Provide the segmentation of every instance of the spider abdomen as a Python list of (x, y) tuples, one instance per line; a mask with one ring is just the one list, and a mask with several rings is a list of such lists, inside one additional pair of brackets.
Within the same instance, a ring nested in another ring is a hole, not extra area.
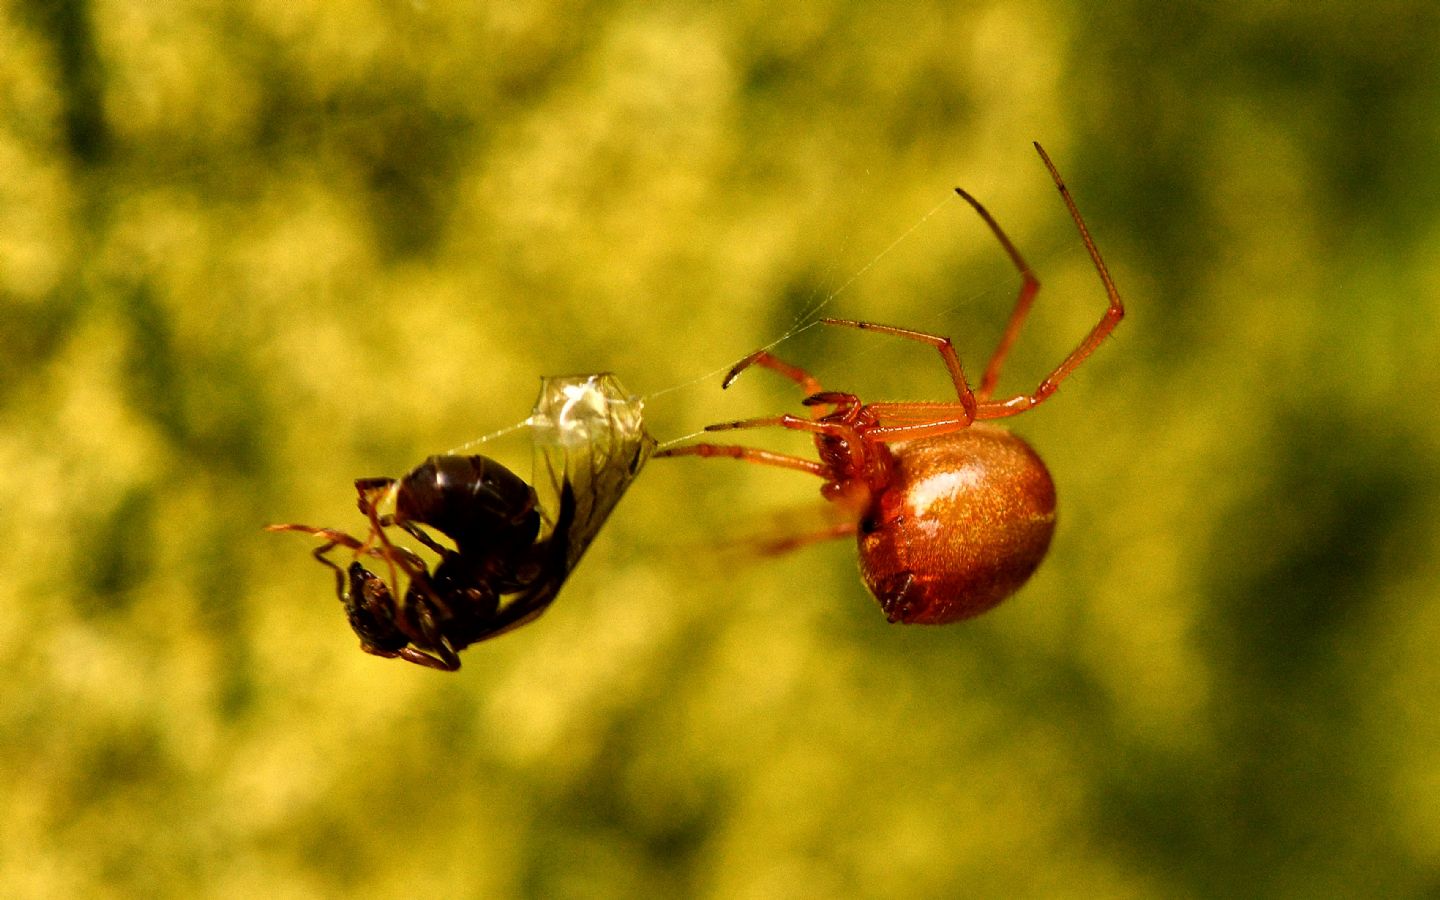
[(891, 621), (918, 624), (944, 624), (972, 617), (992, 608), (1019, 589), (1039, 565), (1049, 546), (1055, 523), (1055, 489), (1040, 457), (1022, 440), (1001, 428), (976, 423), (964, 431), (889, 445), (896, 465), (891, 483), (874, 500), (858, 531), (861, 575)]

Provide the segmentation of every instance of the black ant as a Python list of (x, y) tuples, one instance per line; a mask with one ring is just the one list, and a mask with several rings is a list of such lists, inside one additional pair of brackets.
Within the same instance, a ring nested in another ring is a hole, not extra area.
[[(342, 531), (297, 524), (270, 525), (267, 530), (311, 533), (327, 539), (312, 555), (335, 572), (337, 592), (365, 652), (451, 672), (460, 668), (458, 650), (514, 629), (540, 615), (553, 600), (568, 570), (569, 540), (576, 510), (574, 490), (568, 483), (562, 486), (558, 515), (548, 537), (539, 539), (542, 521), (534, 488), (507, 468), (486, 456), (432, 456), (399, 479), (367, 478), (356, 480), (359, 509), (371, 522), (370, 537), (364, 542)], [(338, 546), (383, 559), (391, 569), (390, 584), (356, 560), (343, 570), (328, 555)], [(431, 571), (418, 554), (390, 542), (384, 529), (395, 525), (441, 557)], [(401, 603), (396, 601), (397, 567), (410, 579)], [(455, 549), (445, 547), (425, 532), (422, 524), (450, 537)], [(376, 508), (393, 495), (394, 513), (380, 516)], [(501, 598), (513, 595), (502, 607)]]
[[(355, 482), (360, 510), (370, 524), (364, 541), (338, 530), (298, 524), (270, 525), (267, 530), (302, 532), (325, 539), (312, 554), (335, 573), (336, 591), (365, 652), (450, 672), (461, 668), (457, 651), (525, 625), (547, 609), (617, 503), (656, 447), (644, 426), (641, 399), (628, 395), (613, 374), (599, 374), (542, 378), (540, 397), (529, 420), (538, 475), (547, 491), (543, 504), (532, 485), (501, 464), (483, 455), (434, 455), (400, 478), (362, 478)], [(440, 558), (432, 570), (418, 553), (392, 543), (386, 530), (397, 526)], [(356, 558), (345, 569), (328, 557), (338, 546), (353, 551)], [(380, 558), (388, 569), (389, 582), (366, 567), (359, 557)], [(450, 538), (453, 550), (436, 541), (422, 525)], [(409, 581), (403, 594), (398, 590), (401, 570)]]

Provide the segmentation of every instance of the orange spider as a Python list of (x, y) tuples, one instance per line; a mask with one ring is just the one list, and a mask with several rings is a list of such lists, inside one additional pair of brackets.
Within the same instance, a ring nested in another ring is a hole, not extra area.
[(810, 418), (788, 414), (710, 425), (707, 432), (773, 426), (812, 433), (818, 452), (818, 461), (747, 446), (701, 443), (660, 451), (657, 456), (725, 457), (806, 472), (824, 479), (821, 495), (843, 507), (847, 518), (838, 526), (792, 543), (857, 534), (861, 575), (891, 622), (943, 624), (969, 618), (992, 608), (1020, 588), (1041, 562), (1051, 541), (1055, 520), (1055, 489), (1043, 462), (1023, 440), (985, 421), (1017, 415), (1044, 401), (1100, 344), (1124, 317), (1122, 300), (1065, 183), (1040, 144), (1034, 144), (1066, 204), (1106, 291), (1109, 306), (1087, 336), (1031, 393), (992, 400), (1003, 363), (1027, 317), (1040, 282), (989, 212), (964, 189), (955, 190), (984, 220), (1020, 272), (1022, 282), (1014, 309), (976, 390), (972, 390), (949, 338), (872, 322), (823, 318), (825, 324), (877, 332), (929, 344), (937, 349), (955, 386), (955, 400), (863, 403), (853, 393), (826, 391), (811, 374), (760, 349), (732, 367), (721, 385), (726, 389), (747, 368), (760, 365), (796, 382), (807, 395), (802, 402), (813, 410)]

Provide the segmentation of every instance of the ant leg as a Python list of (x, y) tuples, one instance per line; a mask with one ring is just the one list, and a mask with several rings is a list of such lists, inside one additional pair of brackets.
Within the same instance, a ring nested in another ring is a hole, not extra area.
[(403, 647), (399, 652), (401, 658), (415, 664), (447, 671), (454, 671), (460, 669), (460, 661), (457, 654), (437, 625), (431, 610), (425, 603), (416, 603), (414, 611), (414, 625), (420, 634), (410, 635), (412, 646)]
[[(392, 543), (384, 527), (395, 524), (391, 515), (379, 516), (377, 506), (384, 501), (384, 495), (393, 491), (398, 483), (396, 479), (385, 477), (356, 479), (355, 486), (359, 495), (358, 507), (371, 523), (371, 533), (365, 544), (377, 539), (382, 547), (374, 553), (385, 560), (391, 579), (390, 588), (395, 597), (400, 597), (396, 558), (401, 559), (401, 567), (414, 582), (418, 573), (422, 587), (432, 599), (438, 600), (426, 579), (426, 566), (422, 560)], [(443, 556), (449, 551), (411, 522), (401, 522), (399, 526), (431, 551)]]
[(824, 478), (828, 476), (826, 468), (822, 463), (799, 457), (746, 446), (700, 443), (659, 451), (653, 455), (657, 457), (699, 456), (703, 458), (726, 457), (748, 462), (787, 468), (810, 473)]
[(955, 192), (970, 205), (988, 226), (1021, 275), (1022, 283), (1012, 312), (1002, 336), (985, 369), (977, 396), (982, 403), (990, 398), (998, 381), (1002, 365), (1021, 329), (1040, 287), (1040, 283), (1031, 269), (988, 210), (966, 191), (957, 187)]
[(317, 561), (333, 570), (335, 576), (337, 597), (344, 603), (347, 596), (347, 576), (345, 570), (328, 558), (328, 553), (337, 546), (338, 541), (330, 540), (313, 550), (312, 555)]
[[(387, 477), (371, 477), (367, 478), (356, 479), (354, 483), (361, 500), (369, 506), (372, 496), (386, 492), (393, 488), (397, 483), (396, 479)], [(362, 505), (362, 512), (367, 508)]]
[(337, 582), (337, 595), (344, 601), (346, 586), (345, 570), (328, 558), (328, 554), (338, 546), (342, 546), (360, 553), (364, 547), (363, 543), (347, 533), (319, 527), (288, 523), (267, 525), (265, 531), (278, 532), (287, 531), (311, 534), (325, 538), (325, 543), (313, 550), (312, 554), (317, 561), (335, 571)]
[[(272, 532), (296, 532), (315, 535), (325, 538), (329, 543), (327, 547), (331, 548), (335, 545), (341, 545), (353, 550), (359, 550), (364, 547), (361, 541), (346, 533), (337, 530), (299, 524), (273, 524), (265, 526), (264, 530)], [(327, 561), (321, 560), (328, 565), (334, 565)]]
[(405, 571), (409, 580), (411, 590), (419, 590), (429, 602), (448, 612), (450, 608), (431, 584), (425, 561), (415, 553), (407, 548), (386, 543), (390, 552), (394, 554), (394, 558), (387, 557), (383, 549), (375, 551), (376, 555), (386, 559), (393, 566), (397, 558), (401, 569)]
[(1040, 145), (1035, 143), (1036, 150), (1050, 173), (1073, 220), (1095, 267), (1107, 295), (1108, 304), (1099, 321), (1075, 349), (1044, 379), (1032, 394), (1015, 396), (1006, 401), (981, 404), (978, 418), (1001, 418), (1022, 412), (1038, 404), (1054, 393), (1061, 382), (1092, 354), (1123, 318), (1125, 311), (1119, 292), (1065, 183), (1052, 161)]
[(365, 542), (367, 547), (372, 540), (379, 540), (382, 546), (382, 555), (386, 562), (390, 577), (390, 587), (394, 596), (400, 597), (398, 573), (394, 558), (398, 550), (390, 541), (385, 531), (376, 507), (383, 497), (377, 500), (377, 496), (394, 490), (398, 482), (394, 479), (382, 477), (356, 479), (355, 484), (358, 495), (358, 507), (370, 522), (371, 530)]
[(977, 405), (976, 398), (965, 377), (962, 366), (949, 338), (909, 329), (863, 321), (823, 318), (822, 323), (881, 333), (929, 344), (937, 349), (948, 370), (956, 390), (959, 401), (969, 419), (973, 419)]
[(404, 531), (432, 551), (442, 556), (451, 552), (436, 541), (422, 529), (412, 522), (406, 521), (399, 524)]
[(338, 546), (343, 546), (355, 552), (357, 556), (367, 555), (385, 559), (385, 554), (379, 550), (369, 547), (358, 539), (344, 532), (319, 527), (288, 523), (267, 525), (264, 530), (275, 532), (289, 531), (311, 534), (325, 538), (326, 542), (311, 552), (318, 562), (336, 571), (337, 587), (337, 595), (344, 603), (347, 593), (347, 583), (345, 570), (329, 559), (328, 554)]
[(396, 654), (389, 654), (403, 659), (408, 662), (436, 670), (453, 672), (460, 669), (461, 663), (457, 655), (447, 647), (441, 651), (439, 657), (427, 654), (422, 651), (412, 647), (404, 647)]
[(438, 658), (415, 648), (407, 646), (398, 650), (387, 650), (373, 645), (369, 645), (362, 642), (361, 649), (368, 654), (387, 659), (400, 658), (408, 662), (428, 668), (443, 671), (457, 671), (460, 667), (460, 661), (453, 651), (448, 651), (448, 658)]

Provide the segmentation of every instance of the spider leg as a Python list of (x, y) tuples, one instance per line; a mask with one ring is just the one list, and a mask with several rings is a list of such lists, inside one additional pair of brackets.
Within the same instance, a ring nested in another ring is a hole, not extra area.
[(845, 423), (812, 420), (790, 414), (783, 414), (777, 416), (759, 417), (750, 419), (718, 423), (707, 426), (704, 430), (708, 432), (767, 427), (780, 427), (834, 437), (844, 440), (852, 439), (856, 436), (854, 428)]
[(727, 457), (748, 462), (793, 469), (828, 478), (826, 467), (822, 463), (791, 455), (778, 453), (762, 449), (737, 445), (724, 445), (705, 443), (698, 443), (660, 451), (653, 455), (660, 457), (673, 457), (691, 455), (704, 458), (719, 457)]
[(985, 222), (1010, 258), (1021, 275), (1022, 283), (1013, 310), (1000, 340), (992, 354), (985, 370), (976, 397), (983, 402), (990, 398), (998, 381), (1003, 362), (1017, 338), (1040, 287), (1040, 283), (1029, 266), (993, 217), (983, 205), (967, 192), (957, 186), (956, 193), (970, 205)]
[[(829, 405), (833, 408), (828, 412), (823, 416), (836, 416), (848, 418), (854, 414), (862, 405), (856, 395), (850, 393), (833, 391), (823, 391), (808, 396), (802, 400), (802, 405), (810, 407), (822, 405)], [(818, 411), (812, 414), (818, 418), (822, 417)]]
[[(713, 424), (706, 427), (705, 431), (719, 431), (766, 427), (780, 427), (814, 434), (818, 440), (823, 437), (829, 438), (842, 446), (847, 457), (857, 469), (863, 469), (866, 461), (866, 447), (862, 436), (871, 426), (858, 426), (846, 421), (832, 421), (807, 419), (790, 414), (784, 414), (779, 416), (767, 417)], [(833, 478), (835, 473), (828, 466), (824, 466), (823, 478)]]
[(977, 405), (976, 398), (965, 377), (961, 363), (949, 338), (909, 329), (863, 321), (823, 318), (825, 324), (881, 333), (929, 344), (937, 349), (951, 377), (960, 403), (969, 419), (974, 419)]
[(863, 409), (866, 420), (857, 426), (857, 430), (864, 440), (873, 440), (883, 443), (894, 443), (958, 432), (967, 428), (974, 422), (968, 411), (957, 402), (918, 401), (914, 402), (885, 402), (866, 404)]
[(1036, 142), (1036, 149), (1050, 173), (1073, 220), (1095, 267), (1107, 295), (1108, 305), (1098, 322), (1074, 350), (1044, 379), (1033, 393), (1015, 396), (1005, 401), (981, 403), (977, 415), (980, 419), (1000, 418), (1024, 412), (1043, 401), (1054, 393), (1061, 382), (1092, 354), (1123, 318), (1125, 311), (1119, 292), (1077, 207), (1069, 190), (1055, 166), (1041, 146)]
[[(758, 366), (769, 369), (796, 383), (806, 392), (807, 398), (826, 396), (818, 379), (802, 368), (778, 358), (765, 349), (761, 349), (754, 352), (738, 363), (728, 372), (722, 383), (722, 389), (727, 389), (741, 373), (752, 366)], [(825, 414), (817, 408), (812, 414), (816, 419)], [(826, 400), (816, 402), (829, 403), (835, 402)], [(806, 404), (814, 406), (815, 402)]]
[(727, 389), (738, 377), (742, 372), (754, 365), (769, 369), (795, 382), (809, 395), (820, 393), (822, 389), (818, 379), (799, 366), (784, 361), (773, 355), (767, 350), (762, 349), (754, 352), (736, 364), (727, 374), (722, 383), (722, 389)]
[(857, 529), (857, 522), (848, 519), (831, 526), (803, 534), (776, 539), (763, 544), (760, 549), (765, 555), (779, 555), (791, 552), (821, 541), (853, 536)]

